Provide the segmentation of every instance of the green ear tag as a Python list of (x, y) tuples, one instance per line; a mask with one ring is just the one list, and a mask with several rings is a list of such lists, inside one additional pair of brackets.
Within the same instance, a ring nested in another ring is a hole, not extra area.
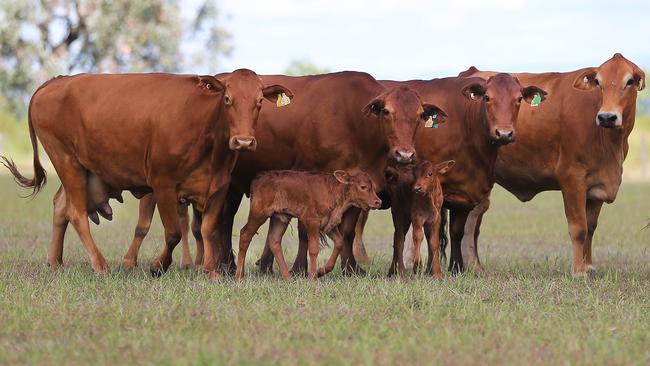
[(538, 106), (541, 102), (542, 100), (540, 92), (536, 93), (530, 104), (532, 108), (533, 107)]
[(438, 128), (439, 124), (440, 123), (434, 123), (432, 126), (432, 128)]

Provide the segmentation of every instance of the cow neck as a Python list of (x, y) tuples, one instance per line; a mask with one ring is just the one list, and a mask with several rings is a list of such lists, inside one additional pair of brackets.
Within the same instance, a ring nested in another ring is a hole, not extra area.
[(465, 138), (471, 141), (472, 157), (475, 161), (480, 161), (494, 173), (494, 166), (497, 158), (498, 146), (490, 141), (489, 136), (489, 129), (485, 101), (478, 103), (471, 103), (467, 111), (465, 123), (463, 125), (465, 128)]

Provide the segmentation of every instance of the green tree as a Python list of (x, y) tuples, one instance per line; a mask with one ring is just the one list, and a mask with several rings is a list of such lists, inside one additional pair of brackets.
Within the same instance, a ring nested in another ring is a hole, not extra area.
[(286, 75), (294, 76), (313, 75), (326, 73), (330, 71), (328, 67), (321, 67), (306, 59), (292, 61), (289, 65), (285, 70)]
[(218, 24), (215, 0), (206, 0), (199, 6), (196, 17), (188, 24), (183, 24), (180, 14), (181, 0), (3, 0), (0, 4), (0, 92), (15, 111), (25, 103), (38, 85), (57, 74), (80, 72), (116, 72), (175, 71), (181, 68), (184, 62), (180, 49), (181, 42), (187, 37), (207, 44), (201, 51), (202, 56), (214, 63), (218, 57), (227, 52), (228, 35)]

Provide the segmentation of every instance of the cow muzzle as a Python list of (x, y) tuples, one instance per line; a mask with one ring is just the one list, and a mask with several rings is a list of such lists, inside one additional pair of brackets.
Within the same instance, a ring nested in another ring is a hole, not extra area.
[(610, 128), (622, 127), (622, 119), (618, 113), (604, 112), (599, 112), (596, 119), (596, 123), (599, 127)]
[(501, 146), (506, 145), (515, 141), (514, 131), (512, 130), (507, 130), (495, 129), (494, 134), (492, 137), (492, 141), (497, 145)]
[(396, 149), (393, 154), (393, 160), (397, 162), (397, 163), (404, 164), (412, 163), (415, 159), (415, 151), (411, 150)]
[(232, 150), (251, 151), (255, 151), (257, 143), (255, 138), (251, 136), (243, 135), (237, 135), (230, 138), (229, 147)]

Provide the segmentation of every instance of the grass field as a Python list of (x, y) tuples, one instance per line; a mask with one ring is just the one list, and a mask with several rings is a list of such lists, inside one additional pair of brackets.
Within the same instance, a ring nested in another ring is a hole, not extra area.
[[(132, 271), (117, 271), (105, 276), (93, 275), (86, 255), (73, 229), (69, 228), (64, 255), (65, 268), (53, 274), (45, 264), (51, 219), (51, 197), (58, 184), (53, 176), (46, 191), (31, 201), (17, 197), (20, 192), (7, 175), (0, 178), (0, 364), (229, 364), (472, 364), (627, 364), (650, 365), (650, 230), (641, 230), (650, 216), (650, 184), (634, 183), (623, 185), (617, 203), (604, 207), (596, 237), (594, 254), (598, 272), (596, 279), (573, 279), (569, 274), (570, 247), (559, 193), (540, 194), (532, 203), (522, 204), (501, 189), (496, 189), (491, 210), (486, 216), (479, 248), (487, 271), (436, 281), (414, 276), (404, 280), (386, 280), (392, 229), (388, 212), (373, 212), (365, 238), (372, 260), (367, 277), (344, 278), (338, 270), (315, 285), (301, 279), (288, 283), (258, 274), (254, 266), (249, 266), (249, 277), (243, 284), (227, 279), (213, 284), (194, 271), (172, 270), (160, 279), (152, 279), (145, 268), (162, 244), (162, 231), (158, 221), (143, 245), (140, 268)], [(135, 200), (130, 197), (125, 205), (114, 205), (115, 221), (94, 228), (94, 235), (112, 267), (116, 269), (131, 238), (137, 213)], [(296, 230), (287, 232), (286, 253), (294, 258)], [(259, 235), (250, 250), (249, 263), (260, 253), (262, 239)], [(237, 232), (248, 210), (242, 209), (238, 215)]]

